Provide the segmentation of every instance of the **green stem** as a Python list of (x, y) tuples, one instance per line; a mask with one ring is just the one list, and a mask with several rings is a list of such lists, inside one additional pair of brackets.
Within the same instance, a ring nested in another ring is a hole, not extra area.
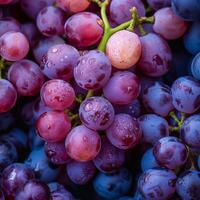
[(155, 21), (155, 17), (153, 16), (149, 17), (142, 17), (139, 19), (140, 23), (144, 23), (153, 24)]
[(171, 125), (170, 130), (172, 132), (178, 132), (181, 128), (184, 122), (186, 117), (185, 113), (181, 113), (181, 119), (178, 118), (174, 112), (175, 111), (173, 111), (169, 113), (169, 116), (173, 118), (177, 124), (177, 126), (176, 127), (172, 127)]
[(69, 117), (71, 122), (72, 121), (79, 119), (77, 118), (79, 118), (79, 114), (75, 114)]
[(110, 25), (107, 17), (106, 10), (110, 2), (110, 0), (105, 0), (101, 5), (101, 16), (104, 23), (104, 30), (105, 32), (109, 31), (110, 27)]
[(94, 95), (94, 91), (92, 90), (88, 90), (88, 92), (85, 99), (92, 97)]
[(87, 0), (90, 2), (94, 2), (95, 3), (100, 7), (102, 6), (102, 4), (101, 0)]

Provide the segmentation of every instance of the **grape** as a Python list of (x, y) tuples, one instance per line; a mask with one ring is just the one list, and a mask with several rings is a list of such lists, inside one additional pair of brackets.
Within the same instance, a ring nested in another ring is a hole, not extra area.
[(144, 107), (150, 112), (166, 117), (169, 113), (171, 111), (175, 108), (174, 107), (172, 103), (172, 97), (171, 90), (167, 85), (159, 83), (160, 82), (155, 82), (154, 85), (150, 86), (149, 88), (145, 89), (142, 98)]
[(53, 5), (55, 2), (55, 0), (37, 0), (37, 3), (34, 2), (36, 1), (24, 0), (19, 1), (21, 2), (21, 6), (23, 10), (30, 18), (35, 19), (40, 11), (41, 10), (47, 6)]
[(154, 14), (155, 18), (155, 22), (153, 26), (153, 30), (158, 34), (159, 34), (166, 39), (170, 40), (174, 40), (179, 38), (183, 36), (186, 31), (188, 27), (188, 24), (179, 17), (174, 13), (171, 7), (167, 7), (159, 10)]
[(64, 110), (72, 105), (75, 99), (75, 92), (73, 88), (72, 88), (70, 84), (62, 80), (56, 79), (48, 81), (43, 85), (43, 86), (41, 90), (41, 98), (45, 105), (55, 110)]
[(18, 61), (24, 58), (28, 54), (29, 48), (29, 44), (27, 39), (24, 34), (23, 34), (19, 32), (7, 32), (1, 36), (0, 39), (0, 54), (5, 60), (12, 61)]
[(200, 154), (198, 157), (198, 167), (200, 170)]
[(102, 142), (101, 149), (98, 155), (97, 155), (93, 161), (95, 165), (101, 172), (108, 173), (112, 173), (117, 172), (121, 168), (125, 161), (125, 153), (124, 151), (119, 149), (112, 145), (106, 137), (102, 137)]
[(57, 0), (56, 2), (58, 6), (62, 9), (67, 12), (76, 13), (86, 10), (89, 6), (90, 4), (88, 0)]
[(200, 53), (198, 53), (193, 59), (191, 65), (191, 70), (192, 74), (196, 79), (200, 80)]
[(154, 77), (158, 77), (163, 75), (167, 73), (169, 70), (171, 66), (172, 57), (170, 48), (167, 42), (159, 36), (153, 33), (150, 33), (140, 38), (142, 46), (142, 54), (138, 64), (137, 65), (138, 69), (144, 74), (148, 76)]
[(122, 0), (124, 1), (118, 0), (112, 0), (110, 6), (110, 17), (113, 22), (118, 25), (129, 20), (131, 20), (131, 16), (130, 9), (134, 7), (136, 7), (138, 11), (139, 16), (143, 17), (144, 15), (145, 17), (145, 9), (144, 5), (141, 0)]
[(190, 27), (187, 33), (185, 34), (184, 38), (183, 42), (184, 40), (184, 45), (187, 51), (192, 54), (195, 55), (200, 52), (200, 37), (199, 39), (200, 31), (200, 23), (198, 20), (197, 22), (193, 22)]
[(172, 0), (172, 7), (176, 14), (186, 20), (191, 21), (197, 20), (200, 19), (200, 9), (199, 5), (200, 1), (198, 0), (189, 0), (191, 1), (185, 0)]
[(153, 148), (149, 149), (143, 154), (141, 162), (141, 168), (143, 172), (147, 171), (147, 170), (159, 167), (159, 165), (155, 158), (153, 154), (153, 149), (151, 149)]
[(45, 80), (45, 78), (37, 64), (30, 60), (24, 60), (26, 59), (13, 63), (9, 69), (8, 74), (8, 80), (14, 85), (17, 90), (18, 93), (23, 96), (34, 96), (38, 94)]
[(58, 44), (63, 44), (65, 43), (63, 39), (61, 37), (57, 36), (51, 36), (53, 37), (44, 38), (44, 37), (40, 39), (36, 45), (34, 46), (33, 51), (34, 56), (37, 62), (39, 63), (41, 62), (43, 57), (47, 52), (50, 47), (55, 45)]
[(78, 185), (84, 185), (88, 183), (94, 176), (96, 172), (96, 169), (94, 165), (91, 161), (89, 162), (84, 162), (72, 161), (68, 163), (66, 167), (67, 173), (69, 177), (72, 182)]
[(46, 112), (53, 110), (51, 109), (45, 105), (43, 101), (39, 100), (41, 99), (39, 97), (38, 100), (37, 98), (33, 104), (33, 109), (32, 107), (33, 111), (33, 115), (34, 119), (38, 119), (40, 116)]
[(11, 164), (17, 161), (18, 160), (18, 156), (16, 147), (8, 140), (1, 138), (0, 141), (0, 172), (5, 168)]
[(67, 153), (65, 148), (65, 144), (64, 141), (60, 141), (62, 142), (52, 143), (46, 142), (44, 146), (45, 152), (50, 161), (55, 164), (59, 165), (67, 163), (70, 159)]
[(162, 8), (167, 7), (171, 5), (171, 0), (147, 0), (148, 4), (155, 10), (158, 10)]
[(135, 100), (129, 104), (128, 105), (124, 105), (120, 106), (121, 105), (116, 105), (114, 108), (116, 113), (118, 114), (121, 113), (125, 113), (131, 115), (133, 117), (137, 118), (141, 115), (142, 107), (139, 100), (137, 99)]
[(50, 47), (45, 55), (44, 55), (40, 66), (43, 72), (47, 77), (51, 79), (55, 79), (70, 80), (73, 76), (73, 71), (75, 66), (77, 65), (79, 57), (79, 52), (73, 47), (69, 45), (63, 44), (58, 44)]
[(116, 72), (111, 78), (103, 89), (104, 96), (108, 99), (111, 103), (119, 105), (125, 105), (129, 104), (139, 96), (140, 90), (140, 83), (139, 79), (134, 73), (126, 71), (121, 71), (123, 72)]
[(0, 200), (5, 200), (4, 194), (0, 188)]
[(169, 136), (169, 126), (167, 121), (163, 118), (157, 115), (153, 114), (146, 114), (144, 115), (140, 116), (138, 120), (143, 134), (142, 141), (153, 145), (160, 139), (164, 137)]
[(50, 111), (43, 113), (38, 119), (36, 125), (37, 131), (41, 138), (47, 142), (57, 142), (61, 141), (66, 137), (69, 132), (71, 128), (71, 123), (69, 118), (64, 112), (58, 111)]
[(49, 183), (48, 186), (50, 190), (51, 194), (51, 200), (75, 200), (71, 193), (64, 188), (65, 187), (60, 184), (55, 182), (51, 182), (53, 183)]
[(87, 99), (81, 103), (79, 110), (79, 115), (81, 120), (84, 125), (93, 130), (104, 130), (108, 128), (112, 123), (114, 119), (114, 109), (111, 103), (104, 98), (102, 97), (92, 97)]
[(127, 114), (117, 114), (115, 117), (114, 121), (111, 126), (107, 129), (106, 133), (108, 138), (113, 145), (120, 149), (124, 149), (124, 150), (132, 148), (138, 144), (141, 140), (142, 134), (141, 127), (140, 129), (139, 123), (136, 119)]
[(35, 127), (30, 127), (28, 134), (28, 140), (30, 149), (32, 150), (38, 147), (40, 147), (44, 145), (44, 141), (39, 137), (36, 131)]
[(134, 200), (134, 198), (126, 196), (122, 197), (117, 200)]
[(139, 191), (144, 199), (149, 200), (163, 200), (170, 199), (175, 192), (176, 188), (175, 189), (176, 179), (177, 178), (174, 172), (166, 169), (150, 169), (143, 173), (139, 180), (138, 185)]
[(38, 36), (39, 38), (39, 32), (35, 24), (31, 23), (26, 23), (22, 24), (21, 30), (24, 35), (26, 36), (29, 41), (31, 47), (35, 47), (35, 46), (37, 43), (39, 39)]
[(49, 162), (47, 157), (45, 154), (43, 147), (40, 147), (36, 148), (32, 151), (31, 151), (29, 156), (28, 157), (26, 161), (25, 159), (25, 164), (32, 168), (34, 170), (36, 177), (42, 181), (47, 182), (47, 183), (52, 181), (55, 180), (58, 175), (59, 171), (59, 168), (51, 163), (52, 162)]
[(9, 4), (14, 0), (0, 0), (0, 5), (3, 4)]
[(106, 55), (102, 52), (96, 50), (92, 50), (81, 56), (78, 62), (78, 64), (74, 69), (74, 77), (77, 84), (82, 88), (88, 90), (97, 90), (105, 86), (109, 79), (111, 74), (111, 64), (109, 60)]
[(15, 163), (10, 165), (6, 168), (5, 168), (3, 172), (2, 171), (1, 186), (7, 199), (14, 199), (15, 196), (18, 189), (21, 187), (28, 181), (35, 178), (34, 172), (33, 172), (31, 168), (30, 168), (24, 164), (19, 163)]
[(122, 30), (112, 35), (109, 39), (106, 45), (106, 53), (111, 62), (111, 63), (115, 68), (120, 69), (126, 69), (130, 68), (137, 63), (140, 58), (141, 54), (141, 50), (142, 46), (141, 45), (140, 38), (134, 33), (126, 30)]
[(38, 180), (30, 180), (20, 189), (15, 198), (15, 200), (30, 200), (28, 199), (35, 200), (50, 200), (50, 192), (48, 186), (44, 183)]
[(156, 159), (160, 165), (169, 169), (175, 169), (182, 166), (186, 163), (188, 156), (188, 151), (186, 146), (177, 138), (172, 136), (168, 136), (161, 139), (154, 145), (153, 152)]
[(186, 119), (183, 124), (181, 128), (180, 136), (183, 141), (189, 146), (193, 148), (195, 148), (200, 149), (200, 133), (199, 129), (200, 123), (200, 115), (196, 114), (198, 115), (193, 115)]
[(69, 18), (68, 19), (65, 24), (65, 33), (67, 37), (69, 42), (76, 47), (80, 47), (78, 48), (85, 47), (89, 47), (89, 46), (97, 44), (101, 38), (103, 34), (103, 29), (101, 26), (102, 20), (95, 14), (88, 12), (81, 12), (74, 15)]
[(89, 129), (83, 125), (79, 125), (81, 126), (77, 126), (71, 130), (66, 139), (65, 144), (67, 152), (70, 156), (72, 159), (83, 162), (92, 160), (96, 157), (100, 150), (101, 145), (101, 141), (100, 137), (97, 132), (94, 131)]
[(132, 178), (131, 174), (127, 169), (123, 168), (118, 172), (113, 174), (109, 174), (99, 173), (96, 177), (93, 183), (94, 188), (95, 190), (98, 194), (100, 196), (107, 199), (116, 199), (128, 193), (129, 189), (131, 188)]
[(2, 113), (7, 112), (13, 108), (16, 102), (17, 98), (17, 93), (13, 85), (8, 81), (4, 79), (0, 79), (0, 113)]
[(66, 18), (64, 13), (61, 9), (51, 6), (49, 6), (42, 9), (37, 16), (37, 21), (36, 21), (38, 29), (39, 29), (42, 34), (46, 36), (63, 35), (64, 33), (64, 25)]
[(195, 79), (191, 77), (187, 76), (185, 77), (181, 77), (176, 80), (175, 81), (172, 86), (172, 92), (173, 104), (175, 108), (179, 111), (187, 113), (193, 113), (199, 109), (200, 107), (200, 83)]
[(7, 112), (5, 113), (0, 113), (0, 123), (1, 121), (0, 126), (0, 131), (1, 133), (5, 131), (6, 131), (13, 126), (15, 122), (15, 118), (14, 117), (11, 113)]
[(13, 18), (12, 17), (9, 17), (5, 18), (1, 18), (0, 21), (0, 38), (4, 33), (12, 31), (19, 32), (21, 27), (20, 26), (19, 22)]
[(190, 199), (192, 200), (196, 200), (200, 199), (200, 195), (199, 191), (200, 185), (200, 172), (198, 171), (192, 170), (188, 170), (190, 171), (186, 171), (179, 176), (176, 185), (176, 190), (179, 196), (180, 196), (182, 200), (186, 200)]

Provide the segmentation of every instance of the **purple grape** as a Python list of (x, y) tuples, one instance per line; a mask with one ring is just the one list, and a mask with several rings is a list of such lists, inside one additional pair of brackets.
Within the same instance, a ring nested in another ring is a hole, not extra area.
[(158, 10), (165, 7), (169, 7), (171, 4), (171, 0), (147, 0), (148, 3), (154, 10)]
[(23, 96), (34, 96), (38, 94), (45, 80), (45, 78), (37, 64), (30, 60), (23, 60), (13, 63), (9, 69), (8, 74), (8, 80), (11, 81), (17, 90), (18, 93)]
[(69, 42), (76, 47), (88, 47), (97, 44), (101, 38), (103, 34), (103, 29), (101, 25), (102, 21), (99, 17), (98, 15), (88, 12), (81, 12), (71, 16), (66, 22), (64, 27), (65, 29), (65, 33), (67, 37)]
[(31, 127), (30, 128), (28, 134), (28, 140), (29, 146), (31, 150), (35, 149), (44, 145), (44, 141), (39, 137), (34, 126), (33, 126)]
[(144, 199), (147, 200), (163, 200), (170, 199), (170, 197), (172, 197), (175, 192), (176, 188), (175, 183), (176, 185), (176, 178), (177, 178), (174, 172), (170, 170), (164, 169), (150, 169), (143, 173), (139, 180), (138, 185), (139, 191)]
[(23, 10), (30, 18), (35, 19), (40, 11), (41, 10), (47, 6), (53, 5), (54, 4), (56, 0), (37, 0), (37, 3), (34, 2), (36, 1), (24, 0), (19, 1), (21, 2), (21, 6)]
[(64, 24), (66, 19), (65, 14), (62, 10), (53, 6), (49, 6), (42, 9), (37, 16), (37, 26), (40, 31), (43, 35), (48, 36), (63, 35), (64, 33)]
[(69, 132), (71, 128), (71, 123), (69, 118), (64, 112), (58, 111), (50, 111), (43, 113), (38, 119), (36, 123), (36, 128), (40, 137), (47, 142), (57, 142), (61, 141), (66, 137)]
[(69, 45), (65, 44), (58, 44), (49, 48), (46, 54), (44, 55), (40, 66), (43, 72), (47, 77), (51, 79), (55, 79), (70, 80), (73, 76), (73, 71), (75, 66), (77, 65), (79, 57), (79, 52), (73, 47)]
[(157, 168), (159, 167), (159, 165), (155, 158), (155, 156), (153, 154), (153, 148), (152, 148), (150, 149), (149, 149), (143, 154), (141, 162), (141, 168), (143, 172), (144, 172), (150, 169)]
[(12, 3), (13, 0), (0, 0), (0, 5), (2, 4), (5, 5), (3, 4), (8, 4)]
[(136, 7), (138, 11), (139, 16), (141, 17), (145, 16), (145, 9), (144, 5), (141, 0), (122, 0), (124, 1), (118, 0), (112, 0), (110, 6), (110, 17), (113, 22), (117, 25), (122, 24), (124, 22), (131, 20), (131, 14), (130, 9), (134, 7)]
[(198, 171), (192, 170), (188, 170), (190, 171), (186, 171), (179, 176), (176, 185), (176, 190), (178, 194), (181, 198), (183, 200), (199, 200), (200, 198), (199, 187), (200, 189), (200, 172)]
[(5, 168), (11, 164), (17, 161), (18, 159), (18, 155), (16, 147), (8, 140), (1, 138), (0, 141), (0, 172)]
[(127, 71), (124, 71), (120, 72), (116, 72), (111, 78), (103, 89), (104, 95), (111, 103), (119, 105), (125, 105), (129, 104), (133, 101), (139, 96), (140, 90), (141, 88), (139, 79), (134, 73)]
[(139, 123), (142, 131), (143, 136), (142, 139), (143, 142), (148, 143), (153, 145), (160, 139), (164, 137), (169, 136), (169, 126), (167, 121), (163, 118), (157, 115), (153, 114), (145, 114), (138, 118)]
[(167, 42), (159, 36), (153, 33), (149, 33), (141, 38), (142, 48), (142, 55), (137, 66), (140, 71), (144, 74), (148, 76), (154, 77), (158, 77), (163, 75), (167, 73), (169, 70), (171, 66), (172, 56), (170, 48)]
[(96, 173), (96, 169), (93, 163), (94, 162), (84, 162), (72, 161), (68, 163), (66, 167), (67, 173), (69, 177), (72, 182), (78, 185), (84, 185), (88, 183), (95, 175)]
[(26, 36), (29, 41), (31, 47), (35, 47), (35, 46), (37, 43), (39, 39), (38, 36), (39, 38), (39, 34), (40, 35), (38, 30), (35, 24), (31, 23), (26, 23), (22, 24), (21, 30), (24, 35)]
[(4, 194), (0, 188), (0, 200), (5, 200)]
[(70, 158), (67, 153), (66, 150), (65, 146), (65, 142), (64, 141), (60, 141), (62, 142), (52, 143), (46, 142), (44, 146), (45, 152), (50, 161), (55, 164), (59, 165), (67, 163), (70, 159)]
[(119, 149), (112, 145), (106, 137), (102, 137), (102, 140), (101, 149), (99, 153), (95, 158), (93, 161), (95, 165), (101, 172), (108, 173), (113, 173), (118, 171), (123, 165), (125, 161), (125, 151)]
[(24, 58), (28, 54), (29, 50), (29, 43), (25, 35), (20, 32), (7, 32), (1, 36), (0, 39), (0, 54), (5, 60), (12, 61), (18, 61)]
[(43, 57), (47, 52), (49, 48), (55, 45), (59, 44), (63, 44), (65, 43), (63, 39), (61, 37), (57, 36), (52, 36), (54, 37), (47, 37), (49, 38), (42, 37), (34, 47), (33, 49), (33, 53), (35, 58), (38, 63), (40, 63), (41, 62)]
[(173, 110), (174, 108), (173, 104), (172, 103), (172, 97), (171, 90), (167, 85), (156, 82), (155, 83), (155, 84), (149, 87), (145, 90), (144, 91), (142, 96), (143, 102), (143, 104), (148, 111), (162, 116), (165, 117), (169, 114), (169, 112)]
[(111, 126), (107, 129), (106, 133), (109, 140), (113, 145), (120, 149), (126, 150), (134, 147), (139, 143), (140, 143), (142, 136), (142, 132), (138, 121), (134, 118), (127, 114), (117, 114), (115, 117), (114, 121)]
[(49, 182), (48, 186), (50, 190), (51, 194), (51, 200), (75, 200), (75, 199), (70, 192), (65, 189), (64, 186), (58, 183), (54, 182), (50, 183)]
[(40, 93), (41, 98), (45, 105), (55, 110), (64, 110), (70, 107), (73, 103), (75, 99), (75, 92), (73, 88), (72, 88), (70, 84), (62, 80), (56, 79), (48, 81), (43, 85), (43, 86)]
[(195, 79), (200, 80), (200, 53), (198, 53), (193, 59), (191, 65), (191, 72), (194, 78), (197, 78)]
[(188, 76), (184, 77), (181, 77), (176, 80), (175, 81), (172, 86), (172, 92), (173, 104), (175, 108), (179, 111), (191, 114), (198, 110), (200, 107), (200, 82), (193, 78)]
[(81, 120), (84, 125), (93, 130), (104, 130), (108, 128), (112, 123), (114, 119), (114, 109), (111, 103), (104, 98), (102, 97), (92, 97), (87, 99), (81, 103), (79, 110), (79, 115)]
[(15, 163), (10, 165), (6, 168), (5, 168), (3, 172), (2, 171), (1, 186), (7, 199), (14, 199), (15, 196), (19, 188), (20, 188), (28, 181), (35, 178), (34, 172), (33, 172), (31, 168), (30, 168), (24, 164), (19, 163)]
[(33, 102), (29, 102), (24, 105), (23, 106), (21, 110), (20, 116), (25, 124), (28, 125), (33, 125), (35, 124), (35, 120), (36, 120), (33, 112), (34, 100)]
[(74, 76), (75, 80), (80, 87), (87, 90), (97, 90), (105, 86), (109, 79), (111, 74), (111, 64), (108, 58), (104, 53), (97, 50), (92, 50), (81, 56), (78, 62), (78, 64), (74, 69)]
[(0, 113), (2, 113), (7, 112), (13, 108), (16, 102), (17, 98), (17, 93), (13, 85), (8, 81), (4, 79), (1, 79), (0, 82)]
[(184, 142), (185, 143), (192, 148), (196, 148), (200, 150), (200, 129), (199, 131), (200, 123), (200, 115), (194, 115), (192, 116), (191, 116), (185, 120), (181, 128), (180, 135), (181, 138)]
[(50, 200), (50, 192), (48, 186), (44, 183), (38, 180), (31, 180), (29, 181), (23, 185), (24, 186), (20, 189), (15, 197), (15, 200), (46, 200)]
[(25, 164), (32, 168), (34, 170), (36, 177), (37, 178), (42, 181), (48, 183), (55, 180), (57, 177), (59, 173), (59, 169), (58, 166), (53, 165), (48, 159), (46, 155), (42, 146), (39, 147), (35, 148), (34, 148), (30, 153), (28, 157), (25, 161)]
[(20, 32), (21, 27), (20, 26), (19, 22), (15, 19), (11, 17), (7, 17), (9, 18), (0, 18), (0, 38), (4, 33), (12, 31), (19, 32)]
[(77, 126), (71, 130), (71, 131), (67, 136), (65, 143), (65, 145), (67, 152), (72, 159), (83, 162), (92, 160), (96, 157), (100, 150), (101, 146), (101, 139), (97, 132), (94, 131), (89, 129), (83, 125), (79, 125), (81, 126)]
[(186, 146), (177, 138), (175, 137), (169, 136), (161, 139), (154, 145), (153, 152), (156, 159), (160, 165), (169, 169), (175, 169), (184, 165), (186, 162), (188, 158), (188, 150)]
[(0, 123), (1, 121), (0, 126), (0, 131), (1, 133), (8, 130), (9, 129), (15, 124), (15, 119), (13, 115), (11, 113), (7, 112), (5, 113), (0, 113)]

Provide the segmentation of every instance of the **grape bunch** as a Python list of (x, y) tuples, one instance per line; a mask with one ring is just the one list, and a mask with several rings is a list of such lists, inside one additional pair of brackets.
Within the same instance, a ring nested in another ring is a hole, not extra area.
[(0, 200), (189, 200), (200, 200), (200, 37), (200, 0), (34, 0), (0, 0)]

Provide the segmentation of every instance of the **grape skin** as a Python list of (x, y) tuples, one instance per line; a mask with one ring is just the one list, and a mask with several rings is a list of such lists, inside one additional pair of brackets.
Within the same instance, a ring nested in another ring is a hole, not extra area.
[(148, 4), (155, 10), (158, 10), (165, 7), (171, 6), (171, 0), (147, 0)]
[(199, 81), (200, 79), (200, 53), (198, 53), (193, 59), (191, 65), (191, 72), (194, 78), (198, 79)]
[(136, 64), (140, 58), (142, 49), (141, 50), (142, 46), (139, 38), (136, 34), (126, 30), (121, 30), (123, 31), (119, 31), (111, 36), (108, 41), (106, 45), (106, 54), (110, 60), (112, 65), (116, 68), (119, 69), (126, 69), (130, 68)]

